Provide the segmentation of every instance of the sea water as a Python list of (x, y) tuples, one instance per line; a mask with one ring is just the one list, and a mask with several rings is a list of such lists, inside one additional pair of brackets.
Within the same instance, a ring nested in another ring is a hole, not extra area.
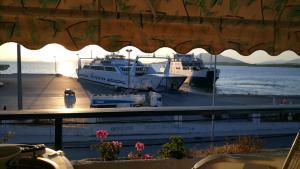
[[(239, 94), (262, 95), (300, 95), (300, 68), (274, 67), (265, 67), (237, 66), (217, 66), (218, 69), (220, 69), (220, 76), (216, 83), (217, 91), (218, 94)], [(43, 74), (55, 74), (55, 64), (46, 62), (22, 62), (22, 73)], [(56, 65), (57, 67), (57, 72), (63, 75), (72, 77), (77, 78), (76, 71), (77, 67), (77, 63), (70, 63), (69, 67), (66, 72), (65, 66), (60, 63)], [(0, 64), (8, 64), (11, 66), (8, 70), (0, 72), (0, 73), (5, 74), (17, 73), (17, 66), (16, 62), (1, 62)], [(194, 92), (203, 91), (208, 92), (212, 91), (202, 89), (197, 87), (184, 86), (181, 90), (188, 90)], [(159, 66), (155, 65), (154, 69), (159, 70)]]
[(243, 94), (266, 95), (300, 95), (300, 68), (275, 67), (260, 67), (238, 66), (220, 66), (218, 67), (221, 71), (220, 76), (216, 84), (218, 93), (233, 94)]

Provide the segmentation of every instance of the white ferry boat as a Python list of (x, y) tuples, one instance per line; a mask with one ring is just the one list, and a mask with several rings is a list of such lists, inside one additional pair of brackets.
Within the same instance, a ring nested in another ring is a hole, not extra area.
[(138, 57), (134, 60), (130, 60), (126, 59), (123, 55), (112, 54), (106, 56), (103, 58), (97, 58), (93, 60), (90, 64), (84, 66), (78, 69), (78, 79), (84, 79), (96, 82), (114, 86), (117, 88), (124, 88), (142, 90), (151, 90), (159, 92), (164, 90), (168, 90), (170, 89), (175, 90), (179, 89), (187, 77), (183, 75), (167, 74), (157, 73), (152, 67), (151, 65), (146, 65), (137, 60), (140, 58)]
[[(209, 87), (213, 85), (214, 73), (214, 68), (205, 67), (205, 66), (201, 58), (193, 56), (195, 55), (193, 54), (174, 54), (174, 57), (169, 64), (170, 64), (170, 66), (169, 70), (171, 74), (175, 74), (180, 75), (187, 76), (185, 83), (186, 83), (199, 86), (204, 86)], [(220, 70), (216, 69), (216, 81), (219, 77)]]

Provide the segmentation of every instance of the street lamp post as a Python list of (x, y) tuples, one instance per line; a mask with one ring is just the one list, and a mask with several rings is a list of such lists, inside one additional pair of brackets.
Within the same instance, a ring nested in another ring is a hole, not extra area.
[(78, 53), (76, 54), (77, 56), (78, 67), (77, 70), (80, 70), (81, 68), (81, 61)]
[(57, 75), (57, 71), (56, 60), (56, 56), (53, 56), (55, 61), (55, 75)]
[(126, 49), (126, 50), (128, 53), (128, 90), (130, 87), (130, 52), (132, 52), (132, 49)]

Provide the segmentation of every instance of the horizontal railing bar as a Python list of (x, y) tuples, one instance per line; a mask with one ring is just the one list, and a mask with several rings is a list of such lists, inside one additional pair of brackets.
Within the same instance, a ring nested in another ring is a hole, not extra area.
[(228, 114), (238, 114), (261, 113), (265, 114), (280, 113), (300, 113), (300, 105), (257, 105), (253, 106), (208, 106), (186, 107), (138, 107), (118, 108), (114, 108), (76, 109), (38, 109), (18, 110), (0, 111), (0, 120), (23, 119), (44, 119), (67, 118), (84, 118), (107, 117), (119, 117), (142, 116), (159, 116), (182, 115), (209, 115), (213, 114), (217, 115)]
[[(147, 120), (143, 120), (119, 121), (118, 120), (112, 121), (90, 122), (64, 122), (61, 124), (68, 125), (82, 125), (87, 124), (85, 125), (100, 124), (135, 124), (154, 123), (172, 123), (181, 122), (185, 123), (204, 122), (209, 122), (212, 120), (208, 118), (204, 118), (206, 119), (190, 119), (174, 120), (176, 119), (168, 120), (150, 120), (152, 119)], [(242, 120), (247, 120), (249, 121), (254, 119), (267, 120), (271, 118), (277, 118), (280, 116), (276, 115), (269, 115), (271, 116), (267, 116), (249, 117), (251, 116), (243, 117), (227, 117), (219, 119), (217, 117), (214, 121), (223, 121)], [(28, 122), (12, 121), (3, 121), (5, 122), (1, 122), (1, 124), (12, 125), (21, 125), (40, 126), (45, 126), (54, 125), (54, 121), (50, 122)], [(282, 121), (280, 122), (287, 121), (289, 120), (285, 119), (281, 119)], [(274, 121), (277, 119), (273, 120)]]

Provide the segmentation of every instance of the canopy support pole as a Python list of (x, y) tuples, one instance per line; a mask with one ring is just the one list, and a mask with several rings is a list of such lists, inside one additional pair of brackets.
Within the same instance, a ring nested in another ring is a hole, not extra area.
[(212, 106), (215, 106), (215, 101), (216, 87), (216, 66), (217, 58), (215, 54), (214, 56), (214, 69), (213, 84), (213, 91), (212, 102)]
[[(215, 106), (215, 102), (216, 86), (216, 66), (217, 58), (215, 54), (214, 56), (214, 70), (213, 85), (213, 91), (212, 102), (212, 106)], [(214, 122), (215, 117), (214, 112), (211, 117), (211, 142), (213, 146), (214, 138), (214, 127), (215, 129)]]
[(130, 89), (130, 74), (133, 69), (135, 69), (135, 67), (131, 66), (130, 68), (130, 52), (132, 52), (132, 49), (126, 49), (126, 50), (128, 53), (128, 89)]
[(19, 44), (17, 44), (17, 78), (18, 94), (18, 109), (21, 110), (23, 109), (23, 105), (22, 98), (23, 98), (22, 93), (22, 76), (21, 61), (21, 45)]

